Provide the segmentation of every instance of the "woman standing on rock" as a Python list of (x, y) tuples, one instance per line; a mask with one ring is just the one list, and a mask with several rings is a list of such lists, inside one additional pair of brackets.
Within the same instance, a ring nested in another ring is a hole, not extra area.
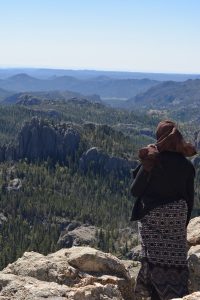
[(157, 141), (155, 145), (150, 145), (144, 148), (139, 151), (139, 156), (141, 163), (133, 172), (134, 180), (131, 186), (131, 191), (133, 196), (138, 197), (133, 209), (131, 220), (140, 220), (139, 227), (142, 249), (142, 257), (141, 268), (138, 275), (136, 283), (135, 292), (136, 299), (141, 299), (151, 297), (152, 300), (167, 300), (175, 298), (180, 298), (188, 294), (188, 278), (187, 253), (186, 228), (190, 218), (194, 200), (194, 183), (195, 171), (193, 166), (190, 161), (185, 158), (195, 155), (196, 151), (193, 145), (186, 142), (174, 123), (170, 121), (163, 121), (158, 124), (156, 132)]

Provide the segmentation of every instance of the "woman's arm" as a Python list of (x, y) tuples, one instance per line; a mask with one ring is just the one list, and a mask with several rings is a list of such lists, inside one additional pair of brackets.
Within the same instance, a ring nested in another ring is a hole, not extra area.
[(150, 172), (146, 171), (142, 165), (141, 164), (139, 171), (138, 171), (136, 176), (132, 184), (131, 185), (131, 192), (134, 197), (139, 197), (143, 194), (146, 187), (149, 181), (150, 177)]

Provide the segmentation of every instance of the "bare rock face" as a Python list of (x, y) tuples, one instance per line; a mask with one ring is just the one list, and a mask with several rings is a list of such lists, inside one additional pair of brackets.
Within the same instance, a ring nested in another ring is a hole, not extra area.
[(102, 252), (90, 247), (73, 247), (68, 249), (62, 249), (54, 253), (45, 256), (41, 254), (33, 252), (25, 252), (23, 256), (13, 263), (8, 265), (4, 270), (0, 272), (0, 299), (37, 300), (45, 298), (47, 299), (90, 300), (134, 300), (133, 290), (134, 280), (140, 266), (128, 261), (124, 263), (111, 254)]
[(100, 149), (96, 148), (98, 147), (93, 147), (89, 149), (81, 156), (79, 163), (79, 169), (85, 173), (89, 171), (91, 171), (95, 173), (99, 173), (103, 175), (114, 174), (118, 176), (119, 177), (130, 176), (130, 172), (131, 168), (135, 168), (137, 164), (135, 161), (132, 161), (121, 158), (115, 157), (111, 157)]
[(188, 225), (187, 230), (187, 239), (190, 246), (192, 246), (200, 244), (200, 217), (196, 217), (192, 219), (191, 219)]
[(80, 136), (79, 132), (70, 124), (63, 124), (53, 125), (46, 121), (34, 118), (29, 122), (25, 123), (19, 135), (19, 141), (18, 158), (27, 158), (32, 161), (39, 159), (39, 160), (43, 160), (49, 158), (59, 161), (64, 162), (67, 156), (74, 157), (76, 152), (79, 148)]

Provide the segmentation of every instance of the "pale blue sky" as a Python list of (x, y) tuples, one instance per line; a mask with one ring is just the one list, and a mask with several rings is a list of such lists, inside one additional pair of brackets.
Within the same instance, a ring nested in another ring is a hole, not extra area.
[(0, 67), (14, 67), (23, 66), (84, 69), (118, 70), (137, 71), (160, 72), (195, 73), (200, 73), (200, 0), (194, 0), (4, 0), (0, 0)]

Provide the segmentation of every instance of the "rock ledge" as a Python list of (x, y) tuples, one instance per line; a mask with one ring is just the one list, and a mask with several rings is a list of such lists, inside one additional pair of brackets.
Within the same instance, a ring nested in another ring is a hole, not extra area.
[(134, 300), (133, 292), (134, 282), (134, 278), (139, 268), (139, 264), (131, 261), (126, 261), (126, 265), (125, 263), (109, 253), (105, 253), (90, 247), (73, 247), (60, 250), (47, 256), (34, 252), (25, 252), (23, 256), (13, 263), (8, 265), (4, 270), (0, 272), (0, 300), (11, 299), (25, 300), (54, 299), (59, 300), (63, 299), (73, 300), (71, 299), (80, 300)]

